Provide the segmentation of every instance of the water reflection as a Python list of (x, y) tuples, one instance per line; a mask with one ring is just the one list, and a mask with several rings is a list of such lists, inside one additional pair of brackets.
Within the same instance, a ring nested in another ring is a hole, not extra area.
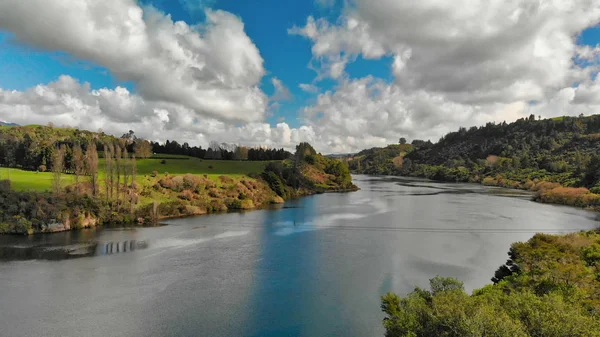
[(121, 242), (110, 242), (98, 244), (96, 251), (96, 255), (106, 255), (120, 253), (124, 253), (133, 251), (137, 249), (144, 249), (148, 247), (148, 243), (145, 241), (130, 240), (126, 240)]
[[(148, 248), (148, 242), (143, 240), (129, 239), (121, 241), (99, 241), (98, 237), (104, 237), (100, 234), (103, 230), (95, 229), (83, 229), (85, 230), (48, 234), (44, 234), (29, 236), (0, 236), (0, 261), (48, 260), (61, 260), (106, 255), (131, 252), (131, 251)], [(110, 230), (104, 230), (104, 233), (110, 233)], [(106, 237), (110, 239), (111, 235), (104, 235)]]
[(168, 221), (168, 226), (153, 228), (106, 228), (28, 237), (0, 237), (0, 322), (5, 336), (209, 336), (214, 337), (243, 336), (383, 336), (378, 297), (388, 291), (408, 293), (416, 286), (426, 287), (428, 279), (438, 275), (462, 278), (468, 291), (487, 284), (498, 266), (506, 261), (506, 254), (511, 242), (528, 240), (535, 232), (559, 233), (597, 227), (596, 214), (578, 209), (533, 203), (526, 196), (507, 197), (507, 190), (467, 184), (446, 184), (421, 180), (357, 176), (355, 180), (361, 191), (344, 194), (325, 194), (290, 201), (281, 209), (205, 216)]

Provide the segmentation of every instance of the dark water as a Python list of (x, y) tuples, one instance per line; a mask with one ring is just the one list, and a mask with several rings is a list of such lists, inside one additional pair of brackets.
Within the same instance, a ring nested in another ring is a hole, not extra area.
[(382, 336), (379, 296), (390, 290), (401, 293), (409, 292), (416, 286), (426, 286), (429, 278), (439, 275), (462, 278), (469, 290), (487, 284), (495, 269), (506, 260), (506, 252), (513, 241), (526, 240), (536, 232), (567, 232), (599, 226), (595, 214), (571, 208), (539, 204), (529, 201), (527, 194), (466, 184), (445, 184), (419, 181), (356, 176), (355, 181), (362, 190), (356, 193), (319, 195), (288, 202), (283, 209), (226, 214), (169, 221), (168, 227), (94, 230), (28, 237), (0, 237), (0, 336), (281, 336)]

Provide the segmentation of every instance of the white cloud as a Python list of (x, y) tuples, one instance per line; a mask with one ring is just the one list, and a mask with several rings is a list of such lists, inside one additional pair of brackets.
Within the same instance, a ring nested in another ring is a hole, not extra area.
[(258, 121), (264, 117), (268, 99), (258, 86), (265, 72), (262, 58), (258, 50), (244, 31), (244, 25), (238, 17), (223, 11), (206, 11), (206, 23), (199, 27), (191, 26), (183, 22), (173, 22), (171, 17), (151, 7), (142, 8), (133, 0), (115, 0), (107, 2), (91, 0), (68, 1), (20, 0), (5, 0), (0, 3), (0, 29), (11, 31), (18, 41), (49, 50), (60, 50), (82, 59), (91, 61), (107, 68), (121, 80), (134, 82), (140, 96), (149, 101), (160, 101), (180, 104), (194, 111), (198, 117), (209, 117), (225, 120)]
[(308, 93), (317, 93), (319, 89), (315, 85), (311, 84), (300, 83), (299, 86), (300, 89)]
[(165, 102), (149, 102), (123, 88), (91, 90), (88, 83), (81, 83), (69, 76), (61, 76), (58, 80), (47, 85), (39, 85), (24, 91), (10, 91), (0, 89), (0, 119), (18, 123), (22, 125), (31, 124), (46, 124), (51, 122), (57, 126), (71, 126), (95, 131), (101, 129), (105, 132), (119, 136), (129, 130), (134, 130), (138, 136), (161, 141), (169, 139), (206, 147), (211, 140), (249, 145), (293, 148), (299, 141), (314, 141), (316, 137), (312, 127), (290, 128), (288, 124), (281, 122), (274, 127), (262, 122), (251, 122), (238, 126), (213, 118), (198, 119), (194, 111), (182, 105)]
[(283, 83), (279, 78), (273, 77), (271, 80), (274, 87), (274, 93), (271, 98), (271, 100), (275, 101), (279, 101), (288, 100), (292, 99), (293, 97), (289, 90)]
[(483, 100), (490, 100), (488, 92), (496, 92), (492, 100), (509, 103), (516, 99), (541, 99), (547, 88), (566, 87), (568, 83), (571, 60), (576, 49), (575, 35), (600, 20), (600, 2), (585, 0), (566, 2), (559, 0), (551, 0), (538, 4), (520, 1), (507, 2), (503, 1), (462, 0), (457, 3), (440, 0), (432, 0), (416, 2), (400, 2), (393, 0), (383, 0), (375, 2), (368, 0), (356, 0), (356, 7), (348, 9), (334, 25), (325, 20), (309, 17), (305, 27), (290, 29), (290, 33), (303, 35), (313, 41), (313, 56), (335, 64), (335, 71), (330, 71), (331, 78), (340, 78), (340, 69), (345, 64), (340, 60), (352, 60), (351, 55), (360, 55), (367, 59), (378, 59), (385, 55), (394, 56), (393, 72), (399, 85), (408, 90), (422, 89), (449, 94), (459, 94), (454, 98), (458, 100), (465, 96), (460, 94), (468, 91), (471, 101), (481, 95)]
[[(317, 71), (317, 81), (327, 77), (338, 80), (338, 85), (331, 91), (320, 95), (316, 103), (304, 109), (309, 124), (320, 134), (325, 134), (327, 147), (354, 149), (394, 142), (401, 136), (436, 140), (440, 136), (461, 126), (481, 125), (489, 121), (511, 121), (532, 113), (543, 116), (589, 114), (599, 111), (600, 82), (590, 80), (591, 75), (600, 69), (600, 47), (577, 46), (576, 37), (582, 31), (600, 21), (600, 2), (591, 0), (562, 1), (550, 0), (544, 2), (463, 0), (456, 2), (433, 0), (414, 2), (390, 0), (354, 0), (335, 22), (309, 17), (304, 27), (292, 27), (287, 33), (303, 36), (312, 41), (313, 62), (309, 65)], [(389, 83), (370, 77), (353, 80), (344, 68), (359, 56), (365, 59), (379, 59), (385, 56), (393, 60), (391, 70), (394, 81)], [(537, 105), (529, 106), (528, 101), (538, 101)]]
[[(543, 117), (597, 113), (600, 109), (600, 79), (592, 80), (591, 75), (600, 69), (600, 47), (576, 46), (575, 38), (582, 30), (600, 20), (600, 2), (592, 0), (548, 0), (543, 2), (463, 0), (456, 2), (426, 0), (418, 2), (353, 0), (335, 22), (309, 17), (304, 27), (293, 27), (288, 31), (311, 40), (313, 59), (310, 64), (317, 72), (316, 82), (298, 84), (305, 92), (318, 93), (318, 80), (332, 78), (338, 82), (331, 90), (321, 94), (298, 116), (303, 125), (294, 128), (281, 120), (275, 127), (264, 122), (264, 118), (292, 94), (277, 77), (270, 78), (275, 90), (270, 98), (258, 88), (265, 71), (260, 53), (245, 32), (243, 22), (231, 13), (206, 10), (207, 22), (198, 27), (177, 21), (151, 7), (142, 8), (133, 0), (114, 0), (107, 3), (90, 0), (71, 1), (5, 0), (0, 2), (0, 29), (11, 31), (18, 41), (46, 50), (58, 50), (105, 67), (122, 80), (135, 82), (135, 94), (122, 87), (95, 89), (68, 76), (22, 91), (0, 90), (0, 119), (11, 122), (68, 125), (94, 130), (100, 128), (117, 136), (131, 129), (145, 137), (162, 141), (170, 139), (206, 146), (211, 139), (225, 142), (293, 148), (299, 141), (309, 141), (321, 152), (352, 152), (368, 147), (394, 143), (401, 137), (437, 140), (442, 135), (459, 127), (514, 120), (532, 113)], [(385, 57), (393, 60), (389, 71), (394, 77), (392, 83), (372, 77), (352, 79), (345, 67), (357, 58), (376, 60)]]

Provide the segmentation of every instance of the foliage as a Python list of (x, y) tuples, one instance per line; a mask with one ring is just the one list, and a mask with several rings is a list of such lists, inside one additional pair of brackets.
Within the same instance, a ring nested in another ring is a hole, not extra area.
[(531, 182), (544, 181), (555, 183), (555, 187), (576, 188), (584, 188), (579, 190), (567, 189), (558, 189), (550, 192), (546, 187), (540, 189), (537, 199), (544, 202), (550, 202), (587, 207), (598, 207), (598, 194), (600, 194), (600, 143), (597, 136), (600, 132), (600, 115), (585, 117), (566, 117), (558, 119), (537, 120), (534, 118), (520, 119), (513, 123), (488, 123), (482, 127), (461, 128), (444, 136), (436, 143), (414, 140), (410, 149), (397, 149), (395, 145), (361, 151), (357, 155), (347, 159), (350, 170), (355, 173), (416, 176), (437, 180), (463, 182), (479, 182), (488, 185), (516, 188), (530, 189)]
[[(283, 150), (251, 149), (212, 142), (209, 150), (216, 158), (237, 160), (208, 160), (185, 156), (184, 154), (200, 155), (199, 149), (169, 141), (163, 146), (137, 138), (132, 131), (117, 139), (107, 135), (73, 129), (30, 126), (0, 129), (0, 164), (7, 165), (0, 174), (11, 181), (3, 184), (5, 196), (0, 202), (0, 233), (28, 233), (61, 230), (91, 226), (104, 222), (120, 223), (157, 221), (165, 217), (202, 214), (231, 209), (250, 209), (272, 203), (281, 203), (286, 198), (320, 192), (354, 189), (347, 166), (342, 162), (321, 156), (307, 143), (300, 144), (299, 149), (310, 157), (310, 162), (276, 161), (250, 161), (254, 159), (289, 158), (290, 154)], [(53, 172), (26, 171), (30, 169), (49, 169)], [(153, 147), (164, 152), (156, 156), (152, 154)], [(159, 176), (158, 166), (163, 174)]]
[(474, 291), (472, 295), (467, 295), (458, 280), (436, 277), (430, 281), (430, 290), (416, 289), (403, 298), (391, 292), (382, 297), (381, 310), (387, 314), (383, 322), (388, 337), (410, 336), (414, 337), (437, 336), (461, 337), (466, 336), (502, 336), (587, 337), (600, 336), (600, 282), (599, 278), (600, 244), (600, 234), (592, 231), (560, 236), (538, 234), (526, 243), (515, 243), (511, 248), (508, 262), (496, 271), (495, 284)]

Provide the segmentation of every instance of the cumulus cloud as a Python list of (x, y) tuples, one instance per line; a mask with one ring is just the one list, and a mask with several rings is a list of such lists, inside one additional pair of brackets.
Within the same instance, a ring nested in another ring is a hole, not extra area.
[(271, 98), (274, 101), (278, 101), (291, 100), (293, 97), (291, 93), (287, 87), (285, 86), (281, 80), (273, 76), (272, 80), (271, 80), (274, 88), (274, 92)]
[(317, 93), (319, 89), (315, 85), (311, 84), (300, 83), (299, 86), (299, 88), (305, 92), (310, 93)]
[[(121, 87), (95, 89), (68, 76), (22, 91), (0, 90), (0, 119), (25, 124), (30, 123), (68, 125), (95, 130), (99, 128), (118, 135), (132, 129), (144, 137), (158, 140), (175, 139), (205, 146), (211, 140), (226, 142), (291, 148), (300, 141), (309, 141), (321, 152), (353, 152), (370, 146), (383, 146), (404, 137), (435, 140), (460, 126), (480, 125), (490, 121), (510, 121), (533, 114), (544, 116), (589, 114), (600, 111), (600, 80), (593, 75), (600, 70), (600, 46), (578, 46), (575, 39), (582, 30), (600, 21), (600, 2), (592, 0), (548, 0), (543, 2), (463, 0), (456, 1), (428, 0), (417, 2), (359, 0), (345, 1), (346, 6), (337, 20), (308, 17), (305, 26), (289, 28), (288, 33), (311, 40), (313, 58), (309, 66), (318, 72), (314, 82), (298, 84), (303, 91), (317, 95), (320, 80), (331, 77), (337, 84), (328, 91), (321, 93), (298, 116), (303, 125), (292, 127), (282, 120), (274, 126), (264, 122), (265, 116), (292, 97), (289, 89), (276, 77), (270, 78), (275, 92), (269, 97), (258, 88), (266, 72), (260, 53), (245, 32), (241, 19), (227, 12), (206, 10), (206, 22), (196, 26), (174, 20), (152, 7), (140, 7), (135, 0), (112, 0), (109, 4), (91, 0), (70, 1), (0, 0), (0, 30), (10, 30), (16, 40), (46, 50), (58, 50), (105, 67), (118, 78), (135, 84), (135, 93)], [(368, 60), (391, 59), (392, 82), (372, 77), (353, 78), (345, 69), (359, 57)]]
[(88, 60), (105, 67), (121, 80), (134, 82), (139, 95), (148, 101), (159, 101), (180, 104), (194, 111), (198, 117), (208, 117), (224, 120), (259, 121), (263, 118), (269, 100), (258, 86), (265, 72), (261, 55), (244, 30), (244, 25), (239, 18), (227, 12), (206, 10), (206, 22), (198, 27), (189, 25), (184, 22), (173, 22), (170, 16), (160, 12), (152, 7), (141, 8), (135, 0), (117, 0), (106, 2), (91, 0), (70, 1), (16, 0), (0, 1), (0, 29), (11, 31), (17, 40), (43, 49), (63, 51), (81, 59)]
[(168, 139), (206, 146), (212, 140), (256, 146), (264, 146), (292, 148), (300, 141), (319, 141), (310, 125), (291, 129), (288, 124), (281, 122), (274, 127), (262, 122), (251, 122), (238, 126), (213, 118), (198, 119), (194, 111), (182, 105), (159, 101), (150, 102), (124, 88), (91, 90), (89, 83), (81, 83), (69, 76), (62, 76), (54, 82), (44, 85), (39, 85), (24, 91), (10, 91), (0, 89), (0, 119), (23, 124), (46, 124), (50, 122), (58, 126), (67, 126), (95, 130), (101, 129), (105, 132), (119, 136), (129, 130), (134, 130), (139, 136), (155, 140), (164, 141)]
[[(456, 2), (433, 0), (414, 2), (387, 0), (355, 0), (334, 23), (322, 18), (308, 17), (305, 26), (289, 28), (289, 34), (302, 36), (312, 41), (313, 60), (310, 65), (318, 71), (317, 81), (329, 77), (338, 81), (337, 87), (319, 96), (316, 104), (305, 109), (306, 117), (317, 131), (329, 133), (329, 147), (346, 145), (351, 149), (397, 141), (399, 136), (436, 139), (444, 133), (465, 126), (482, 124), (488, 121), (511, 121), (532, 113), (544, 116), (597, 112), (600, 82), (591, 79), (599, 69), (600, 47), (578, 46), (575, 39), (581, 31), (600, 22), (600, 2), (589, 0), (564, 1), (550, 0), (544, 2), (463, 0)], [(385, 56), (393, 60), (390, 72), (395, 76), (392, 84), (371, 77), (352, 79), (345, 69), (347, 64), (359, 57), (366, 59), (380, 59)]]

